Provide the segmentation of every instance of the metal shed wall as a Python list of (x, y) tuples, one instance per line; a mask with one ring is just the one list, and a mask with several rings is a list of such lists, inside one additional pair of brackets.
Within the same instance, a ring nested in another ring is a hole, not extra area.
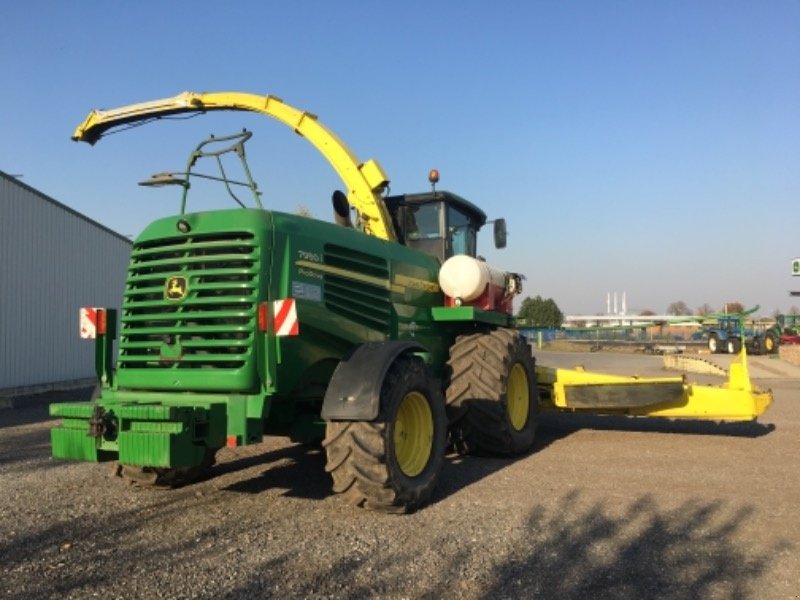
[(94, 350), (92, 341), (80, 340), (78, 333), (78, 311), (81, 306), (99, 306), (118, 307), (121, 303), (131, 242), (122, 236), (106, 228), (0, 171), (0, 389), (55, 383), (94, 376)]

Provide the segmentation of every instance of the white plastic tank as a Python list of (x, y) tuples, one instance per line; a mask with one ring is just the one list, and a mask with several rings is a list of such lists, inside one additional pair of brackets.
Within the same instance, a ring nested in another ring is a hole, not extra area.
[(440, 287), (446, 295), (452, 298), (460, 298), (463, 302), (468, 302), (477, 298), (482, 295), (490, 284), (496, 289), (504, 290), (506, 283), (506, 273), (492, 267), (485, 262), (466, 255), (456, 255), (446, 260), (440, 269), (438, 278)]

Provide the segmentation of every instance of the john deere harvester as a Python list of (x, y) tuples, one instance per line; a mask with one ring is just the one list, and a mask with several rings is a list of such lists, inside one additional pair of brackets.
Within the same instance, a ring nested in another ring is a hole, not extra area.
[[(294, 109), (277, 98), (238, 93), (184, 93), (173, 98), (91, 113), (72, 138), (94, 144), (109, 130), (167, 116), (223, 110), (255, 111), (276, 119), (304, 137), (321, 152), (341, 178), (346, 190), (333, 192), (334, 223), (265, 208), (244, 156), (249, 132), (205, 140), (192, 151), (184, 171), (156, 175), (144, 184), (177, 186), (181, 193), (180, 211), (150, 224), (134, 241), (120, 310), (90, 306), (81, 310), (81, 335), (95, 339), (99, 389), (93, 402), (53, 404), (50, 412), (64, 421), (51, 431), (54, 457), (118, 463), (117, 474), (143, 485), (176, 485), (189, 482), (212, 465), (218, 449), (259, 443), (266, 434), (288, 435), (297, 442), (322, 441), (334, 490), (356, 505), (390, 511), (406, 511), (426, 502), (436, 485), (447, 443), (457, 451), (511, 455), (531, 449), (540, 405), (532, 350), (513, 328), (512, 299), (521, 290), (520, 275), (496, 269), (476, 256), (477, 233), (487, 222), (486, 213), (462, 197), (435, 188), (439, 175), (432, 170), (430, 192), (387, 196), (388, 178), (376, 160), (362, 162), (312, 114)], [(634, 415), (673, 408), (668, 416), (715, 417), (680, 380), (641, 382), (569, 379), (564, 372), (543, 370), (542, 407), (557, 410), (631, 411)], [(232, 209), (192, 213), (190, 187), (199, 178), (219, 181), (220, 197), (230, 197)], [(750, 407), (732, 418), (755, 418), (769, 402), (747, 390), (741, 400)], [(228, 177), (220, 159), (228, 152), (240, 158), (244, 175), (237, 180)], [(494, 220), (495, 245), (505, 246), (505, 222)], [(198, 164), (218, 163), (218, 174), (200, 173)]]

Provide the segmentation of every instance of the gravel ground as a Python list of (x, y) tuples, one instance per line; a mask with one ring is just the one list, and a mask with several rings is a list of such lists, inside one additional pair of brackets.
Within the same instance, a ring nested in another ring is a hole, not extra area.
[[(800, 596), (800, 523), (795, 512), (800, 496), (797, 462), (800, 449), (800, 378), (778, 378), (763, 382), (774, 389), (776, 402), (758, 424), (724, 424), (556, 415), (543, 416), (535, 451), (516, 460), (449, 457), (431, 505), (411, 515), (382, 515), (351, 508), (331, 494), (322, 454), (316, 449), (293, 445), (283, 438), (269, 438), (261, 445), (222, 451), (209, 479), (170, 492), (131, 488), (110, 475), (110, 466), (52, 460), (49, 456), (49, 430), (54, 424), (43, 405), (0, 412), (0, 598), (152, 598), (232, 598), (281, 596), (285, 598), (561, 598), (796, 598)], [(657, 370), (658, 357), (635, 357), (638, 371)], [(625, 365), (629, 357), (594, 353), (609, 364)], [(566, 358), (541, 352), (540, 361), (546, 365)]]

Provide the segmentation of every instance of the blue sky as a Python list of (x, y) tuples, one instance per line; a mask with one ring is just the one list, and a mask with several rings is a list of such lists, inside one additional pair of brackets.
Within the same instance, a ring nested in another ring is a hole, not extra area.
[(679, 299), (692, 308), (738, 301), (765, 314), (799, 305), (787, 292), (800, 286), (790, 274), (790, 260), (800, 252), (800, 2), (499, 1), (309, 2), (29, 2), (0, 3), (0, 69), (4, 82), (0, 103), (0, 171), (23, 175), (22, 181), (123, 234), (136, 235), (149, 221), (177, 211), (176, 191), (144, 189), (135, 184), (155, 172), (181, 169), (191, 148), (210, 133), (222, 135), (247, 127), (255, 132), (247, 155), (268, 207), (291, 212), (301, 205), (328, 221), (330, 192), (341, 185), (332, 170), (311, 146), (274, 121), (245, 113), (217, 113), (186, 121), (161, 122), (105, 138), (94, 147), (69, 141), (70, 134), (92, 108), (105, 108), (174, 95), (185, 90), (267, 92), (318, 115), (361, 159), (376, 158), (390, 175), (392, 193), (428, 190), (427, 171), (434, 166), (442, 172), (439, 188), (456, 192), (510, 223), (509, 248), (499, 252), (489, 247), (489, 236), (482, 237), (483, 252), (494, 266), (527, 275), (524, 295), (552, 297), (565, 313), (604, 312), (608, 292), (626, 293), (629, 312), (648, 309), (660, 312)]

